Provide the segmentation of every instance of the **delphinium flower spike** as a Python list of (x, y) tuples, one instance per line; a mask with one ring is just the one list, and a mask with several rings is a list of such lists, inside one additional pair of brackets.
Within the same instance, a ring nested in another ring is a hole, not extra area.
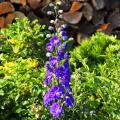
[[(72, 90), (70, 86), (70, 75), (69, 58), (69, 54), (66, 50), (67, 44), (66, 45), (66, 41), (68, 38), (66, 30), (65, 32), (66, 25), (62, 25), (58, 28), (56, 28), (56, 22), (53, 22), (55, 26), (55, 32), (56, 33), (52, 34), (51, 38), (49, 38), (49, 42), (46, 44), (46, 48), (48, 55), (47, 53), (48, 60), (45, 65), (46, 67), (45, 85), (47, 86), (48, 90), (45, 94), (44, 97), (44, 105), (49, 108), (50, 112), (50, 113), (54, 118), (58, 118), (61, 117), (65, 110), (65, 106), (66, 107), (72, 108), (74, 105), (74, 98), (72, 94)], [(58, 7), (58, 4), (55, 4), (55, 12)], [(58, 13), (57, 16), (55, 18), (57, 21)]]

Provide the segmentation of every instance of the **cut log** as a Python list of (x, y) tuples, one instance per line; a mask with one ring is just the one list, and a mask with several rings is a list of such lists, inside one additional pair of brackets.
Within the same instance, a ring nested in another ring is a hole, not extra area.
[(84, 16), (87, 20), (87, 21), (91, 21), (91, 20), (93, 16), (93, 10), (92, 6), (88, 3), (85, 3), (83, 8), (82, 11), (82, 12)]
[(32, 9), (34, 9), (38, 8), (40, 3), (42, 0), (27, 0), (28, 2), (28, 3)]
[(80, 9), (81, 7), (82, 9), (82, 3), (78, 2), (73, 2), (71, 8), (70, 7), (70, 12), (74, 12)]
[(103, 0), (92, 0), (92, 3), (95, 9), (98, 10), (103, 9), (105, 6), (105, 1)]
[(26, 0), (10, 0), (11, 3), (14, 3), (24, 5), (22, 6), (26, 5)]
[(77, 24), (79, 21), (80, 23), (80, 21), (82, 17), (82, 12), (76, 12), (72, 13), (70, 12), (67, 12), (63, 13), (63, 19), (67, 22), (71, 24)]
[(5, 23), (5, 19), (2, 15), (0, 18), (0, 28), (3, 28)]
[(14, 12), (15, 18), (18, 18), (22, 19), (26, 17), (27, 16), (23, 15), (25, 14), (19, 11), (16, 11)]
[(10, 13), (6, 16), (5, 21), (5, 27), (9, 24), (11, 24), (15, 17), (14, 13)]
[(0, 15), (5, 14), (11, 12), (15, 11), (14, 10), (14, 9), (13, 5), (9, 2), (4, 2), (0, 3)]
[(118, 12), (115, 12), (111, 13), (111, 14), (108, 18), (108, 23), (111, 23), (112, 28), (115, 29), (119, 27), (120, 27), (120, 13)]

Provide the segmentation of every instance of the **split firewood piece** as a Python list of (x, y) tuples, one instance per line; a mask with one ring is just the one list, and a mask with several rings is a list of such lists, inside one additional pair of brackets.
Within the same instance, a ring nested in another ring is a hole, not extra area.
[(26, 5), (26, 0), (10, 0), (11, 3), (14, 3), (24, 5), (22, 6)]
[(120, 8), (120, 0), (107, 0), (107, 3), (109, 3), (109, 9), (111, 9)]
[(36, 19), (37, 19), (40, 24), (44, 24), (48, 26), (50, 26), (50, 24), (49, 20), (45, 17), (41, 18), (37, 16), (36, 16), (34, 12), (29, 12), (27, 16), (28, 17), (30, 21), (32, 21)]
[(98, 10), (103, 9), (105, 6), (105, 1), (103, 0), (92, 0), (92, 3), (95, 9)]
[(102, 23), (104, 24), (100, 24), (97, 29), (96, 31), (98, 31), (98, 32), (107, 30), (110, 24), (108, 23)]
[(106, 14), (107, 16), (107, 11), (102, 10), (100, 11), (94, 11), (92, 21), (92, 23), (96, 26), (100, 24), (103, 24), (105, 19)]
[(82, 41), (90, 37), (86, 34), (82, 33), (78, 33), (76, 37), (76, 42), (79, 44), (81, 44)]
[(69, 23), (72, 24), (76, 24), (81, 20), (82, 16), (82, 12), (73, 12), (75, 13), (69, 12), (65, 12), (67, 13), (63, 13), (63, 15), (62, 15), (64, 20)]
[(85, 3), (82, 10), (83, 16), (88, 20), (86, 21), (91, 21), (91, 20), (93, 16), (93, 10), (92, 6), (88, 3)]
[(18, 18), (22, 19), (26, 17), (27, 16), (23, 15), (25, 14), (19, 11), (16, 11), (14, 12), (15, 18)]
[(99, 25), (97, 30), (95, 31), (99, 32), (103, 32), (110, 35), (112, 32), (112, 27), (110, 23), (104, 23)]
[(5, 23), (5, 19), (2, 15), (0, 18), (0, 28), (3, 28)]
[(120, 13), (118, 12), (113, 12), (108, 18), (108, 22), (111, 23), (112, 28), (115, 29), (119, 27), (120, 27)]
[(78, 2), (73, 2), (71, 7), (69, 11), (72, 12), (74, 12), (80, 9), (81, 7), (82, 9), (82, 3)]
[(0, 15), (5, 14), (11, 12), (13, 12), (15, 10), (13, 6), (10, 2), (3, 2), (1, 3), (0, 4)]
[(31, 8), (27, 5), (23, 6), (20, 6), (19, 11), (20, 11), (26, 15), (31, 11)]
[(39, 6), (42, 1), (43, 0), (27, 0), (28, 3), (33, 10), (34, 10), (39, 7)]
[(6, 16), (5, 21), (5, 27), (9, 24), (11, 24), (15, 17), (14, 13), (10, 13)]

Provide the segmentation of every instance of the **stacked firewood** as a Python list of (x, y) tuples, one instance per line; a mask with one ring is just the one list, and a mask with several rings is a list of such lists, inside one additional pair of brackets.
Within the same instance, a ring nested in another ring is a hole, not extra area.
[(112, 34), (117, 35), (118, 38), (120, 38), (120, 0), (0, 0), (0, 28), (6, 27), (13, 22), (16, 17), (23, 18), (26, 16), (27, 17), (31, 20), (36, 19), (38, 19), (39, 23), (42, 24), (50, 25), (50, 22), (49, 22), (52, 16), (47, 15), (47, 11), (51, 11), (50, 3), (54, 2), (58, 2), (61, 1), (60, 9), (64, 10), (63, 11), (61, 21), (68, 24), (68, 30), (69, 34), (74, 35), (76, 38), (78, 43), (80, 42), (82, 38), (89, 37), (89, 36), (97, 31), (102, 31), (108, 34)]
[(101, 31), (106, 33), (107, 34), (113, 34), (117, 36), (120, 40), (120, 0), (71, 0), (72, 2), (69, 9), (63, 13), (63, 18), (69, 25), (71, 29), (70, 30), (71, 34), (74, 33), (76, 38), (77, 42), (80, 43), (82, 39), (83, 38), (91, 36), (91, 34), (95, 33), (97, 31)]

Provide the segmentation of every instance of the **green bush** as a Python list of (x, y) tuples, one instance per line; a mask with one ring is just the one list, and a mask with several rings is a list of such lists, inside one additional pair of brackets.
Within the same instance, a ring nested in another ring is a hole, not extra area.
[(45, 35), (46, 33), (45, 26), (37, 24), (37, 21), (30, 22), (29, 20), (25, 19), (21, 20), (17, 19), (16, 22), (9, 26), (9, 28), (4, 29), (0, 30), (0, 42), (1, 46), (0, 47), (0, 120), (34, 120), (38, 118), (42, 118), (42, 115), (44, 115), (43, 98), (44, 88), (43, 84), (44, 78), (44, 70), (43, 65), (45, 58), (45, 42), (46, 44)]
[(44, 48), (46, 43), (45, 38), (46, 33), (45, 26), (43, 25), (39, 25), (36, 20), (32, 22), (31, 22), (26, 18), (22, 20), (18, 19), (16, 19), (16, 22), (15, 22), (6, 29), (1, 29), (0, 32), (0, 44), (2, 44), (2, 46), (0, 46), (0, 52), (4, 54), (1, 54), (1, 58), (3, 56), (6, 60), (10, 61), (11, 60), (16, 60), (22, 57), (23, 58), (31, 57), (36, 58), (40, 60), (40, 64), (42, 64), (44, 62), (45, 56), (45, 52), (46, 52)]
[(82, 42), (81, 46), (77, 47), (71, 52), (71, 56), (70, 60), (72, 73), (72, 86), (75, 98), (75, 106), (73, 112), (72, 110), (73, 118), (74, 118), (78, 120), (82, 119), (101, 120), (119, 120), (120, 118), (120, 41), (115, 38), (116, 37), (105, 35), (102, 33), (97, 33), (94, 35), (89, 39)]
[[(44, 108), (43, 101), (43, 96), (46, 90), (43, 85), (44, 81), (45, 72), (44, 63), (46, 61), (45, 52), (45, 47), (46, 41), (45, 37), (47, 33), (44, 25), (38, 25), (36, 21), (31, 22), (26, 19), (21, 20), (17, 19), (16, 22), (9, 26), (9, 28), (3, 29), (0, 30), (0, 120), (37, 120), (52, 120), (51, 116), (50, 116), (48, 111)], [(71, 79), (71, 85), (75, 99), (75, 105), (73, 109), (67, 109), (64, 114), (61, 119), (62, 120), (119, 120), (120, 118), (120, 58), (120, 41), (114, 37), (105, 35), (102, 33), (97, 33), (89, 39), (82, 42), (81, 46), (76, 47), (73, 51), (72, 50), (70, 55)], [(69, 42), (67, 43), (70, 45), (69, 50), (73, 49)]]

